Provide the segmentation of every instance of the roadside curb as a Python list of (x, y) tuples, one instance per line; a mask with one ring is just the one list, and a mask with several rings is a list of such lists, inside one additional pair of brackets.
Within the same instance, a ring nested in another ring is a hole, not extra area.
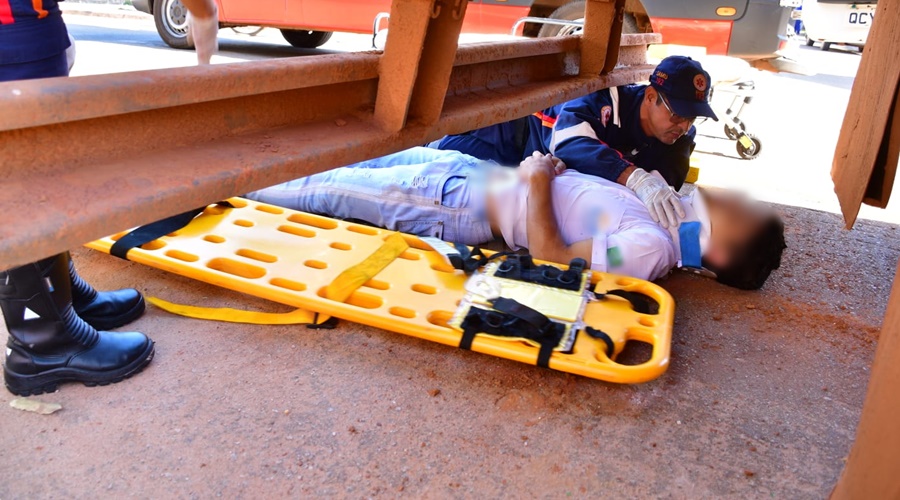
[(67, 5), (61, 2), (60, 7), (64, 15), (88, 16), (97, 17), (140, 20), (153, 19), (150, 15), (141, 13), (137, 11), (130, 12), (126, 10), (104, 10), (84, 8), (85, 4), (73, 4)]

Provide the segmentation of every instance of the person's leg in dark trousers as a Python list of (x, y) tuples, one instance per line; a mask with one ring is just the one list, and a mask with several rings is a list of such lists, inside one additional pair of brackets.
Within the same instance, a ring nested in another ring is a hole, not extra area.
[(530, 117), (524, 117), (519, 119), (493, 125), (461, 134), (447, 136), (432, 143), (428, 146), (436, 149), (457, 151), (484, 160), (492, 161), (504, 166), (518, 166), (526, 155), (530, 155), (533, 151), (525, 151)]

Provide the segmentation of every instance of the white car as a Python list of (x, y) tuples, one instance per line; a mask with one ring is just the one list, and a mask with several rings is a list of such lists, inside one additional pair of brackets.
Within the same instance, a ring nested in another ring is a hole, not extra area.
[(832, 44), (841, 44), (855, 46), (862, 49), (866, 42), (870, 28), (874, 20), (877, 0), (864, 0), (860, 1), (844, 0), (804, 0), (802, 7), (802, 20), (806, 30), (807, 40), (807, 45), (811, 46), (820, 41), (822, 50), (829, 50)]

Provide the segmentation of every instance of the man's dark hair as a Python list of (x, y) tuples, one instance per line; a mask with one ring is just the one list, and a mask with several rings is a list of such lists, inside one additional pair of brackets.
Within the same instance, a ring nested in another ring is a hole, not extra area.
[(787, 248), (784, 237), (784, 225), (780, 218), (773, 214), (764, 223), (753, 238), (748, 243), (741, 254), (737, 255), (731, 265), (724, 268), (718, 268), (704, 262), (705, 267), (716, 273), (718, 282), (743, 290), (755, 290), (761, 288), (773, 270), (780, 268), (783, 250)]

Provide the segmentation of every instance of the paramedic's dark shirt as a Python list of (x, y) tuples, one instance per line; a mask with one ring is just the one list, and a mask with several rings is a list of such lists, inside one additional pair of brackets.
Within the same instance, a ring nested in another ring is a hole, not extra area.
[(70, 44), (64, 22), (56, 0), (0, 0), (0, 65), (27, 63), (56, 56), (65, 50)]
[[(651, 171), (657, 170), (674, 189), (680, 189), (688, 173), (690, 156), (694, 148), (695, 128), (691, 127), (687, 134), (670, 146), (645, 135), (640, 125), (640, 107), (646, 87), (642, 85), (618, 86), (620, 126), (614, 125), (610, 89), (604, 89), (575, 100), (552, 107), (524, 118), (483, 128), (463, 134), (446, 137), (439, 142), (439, 149), (456, 150), (486, 160), (492, 160), (504, 165), (513, 166), (534, 152), (551, 153), (560, 158), (573, 170), (607, 179), (614, 182), (625, 169), (632, 165)], [(526, 137), (519, 137), (522, 129), (526, 130)], [(521, 127), (523, 120), (528, 124)]]
[[(608, 88), (544, 111), (542, 137), (549, 150), (566, 163), (569, 168), (585, 173), (602, 177), (615, 182), (623, 171), (632, 165), (651, 171), (656, 169), (676, 190), (680, 189), (688, 173), (690, 156), (694, 148), (695, 128), (691, 127), (687, 133), (670, 146), (644, 133), (640, 123), (640, 109), (646, 87), (639, 85), (618, 87), (620, 126), (614, 125), (613, 102)], [(552, 120), (551, 128), (547, 127), (547, 119)]]

